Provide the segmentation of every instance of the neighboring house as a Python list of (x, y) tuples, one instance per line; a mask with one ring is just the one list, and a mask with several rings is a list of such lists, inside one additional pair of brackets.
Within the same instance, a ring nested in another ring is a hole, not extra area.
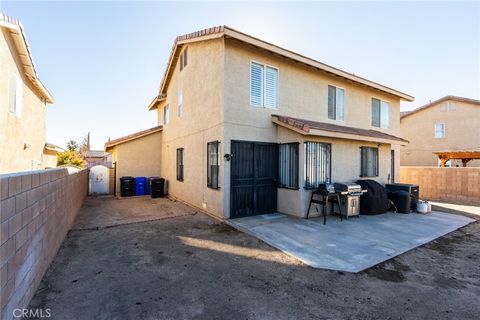
[(42, 163), (46, 142), (46, 104), (55, 102), (51, 95), (39, 80), (25, 34), (20, 22), (0, 13), (0, 27), (1, 31), (0, 42), (0, 153), (0, 173), (30, 170), (44, 168), (49, 165)]
[(58, 167), (57, 166), (57, 154), (65, 151), (64, 149), (60, 147), (50, 143), (45, 143), (42, 160), (42, 165), (45, 169)]
[[(150, 145), (143, 151), (138, 147), (137, 160), (129, 166), (139, 166), (142, 162), (154, 159), (160, 175), (168, 180), (170, 196), (179, 199), (221, 218), (232, 218), (274, 212), (279, 212), (305, 217), (311, 190), (323, 181), (346, 182), (364, 178), (371, 178), (383, 183), (394, 181), (399, 173), (399, 146), (409, 143), (400, 137), (400, 100), (413, 101), (412, 96), (335, 68), (226, 27), (220, 26), (181, 36), (176, 39), (158, 94), (149, 105), (149, 110), (156, 110), (162, 130), (155, 139), (155, 145)], [(161, 148), (158, 155), (151, 154)]]
[(116, 179), (115, 194), (120, 195), (120, 188), (119, 179), (123, 176), (140, 176), (145, 177), (160, 176), (161, 142), (162, 144), (162, 126), (159, 126), (131, 134), (105, 143), (105, 152), (111, 153), (111, 161), (114, 167)]
[(84, 160), (86, 161), (87, 165), (89, 168), (94, 166), (97, 165), (111, 166), (111, 156), (104, 151), (102, 150), (87, 150), (85, 153)]
[[(401, 166), (439, 166), (441, 162), (435, 153), (452, 154), (459, 159), (449, 160), (446, 164), (453, 167), (471, 166), (480, 166), (480, 160), (467, 160), (470, 155), (480, 152), (480, 101), (472, 99), (451, 96), (447, 96), (408, 112), (402, 112), (401, 119), (401, 135), (411, 142), (401, 149)], [(467, 158), (462, 162), (462, 156)]]

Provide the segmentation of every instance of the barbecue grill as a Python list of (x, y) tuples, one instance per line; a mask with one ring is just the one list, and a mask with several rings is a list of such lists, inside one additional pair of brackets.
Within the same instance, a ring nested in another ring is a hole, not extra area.
[(335, 187), (336, 186), (332, 183), (320, 183), (318, 187), (318, 192), (324, 194), (329, 194), (334, 193), (336, 192)]
[(335, 192), (339, 193), (340, 197), (340, 202), (341, 214), (342, 214), (348, 217), (353, 216), (359, 216), (360, 212), (360, 196), (367, 190), (362, 190), (361, 186), (357, 184), (351, 183), (335, 183), (334, 188)]

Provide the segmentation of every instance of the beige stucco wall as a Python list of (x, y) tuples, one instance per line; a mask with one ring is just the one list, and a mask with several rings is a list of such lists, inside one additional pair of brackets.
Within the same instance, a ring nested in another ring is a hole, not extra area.
[[(438, 158), (431, 153), (435, 151), (476, 150), (480, 150), (480, 106), (457, 101), (453, 101), (449, 100), (425, 109), (403, 118), (401, 121), (401, 132), (404, 138), (410, 141), (409, 145), (401, 148), (401, 166), (438, 166)], [(436, 123), (445, 123), (445, 138), (435, 138), (435, 131), (434, 127)], [(480, 166), (480, 160), (468, 162), (467, 167)], [(458, 160), (452, 163), (452, 166), (462, 166), (461, 161)], [(447, 106), (454, 106), (455, 110), (451, 110)]]
[(42, 167), (45, 168), (56, 168), (57, 166), (57, 154), (56, 152), (48, 151), (44, 151), (42, 159)]
[[(159, 124), (163, 124), (163, 106), (168, 103), (170, 107), (170, 122), (163, 129), (163, 136), (161, 166), (162, 177), (167, 179), (170, 196), (179, 199), (219, 217), (223, 218), (223, 188), (213, 189), (207, 187), (207, 143), (211, 141), (220, 141), (220, 154), (223, 154), (224, 145), (223, 106), (223, 81), (224, 55), (223, 38), (188, 45), (188, 64), (180, 73), (178, 63), (174, 70), (167, 93), (167, 100), (158, 109), (158, 116)], [(184, 148), (184, 182), (176, 181), (176, 148)], [(181, 89), (183, 93), (183, 114), (178, 117), (178, 93)], [(223, 182), (223, 171), (221, 170), (219, 177), (221, 187)]]
[[(159, 125), (164, 125), (163, 112), (164, 106), (168, 104), (170, 109), (170, 122), (164, 126), (162, 135), (161, 174), (167, 179), (170, 195), (222, 218), (230, 218), (230, 162), (224, 161), (223, 154), (230, 153), (232, 140), (272, 142), (300, 142), (300, 186), (303, 187), (303, 141), (319, 141), (332, 143), (332, 180), (345, 182), (358, 180), (360, 172), (360, 146), (379, 146), (380, 161), (378, 182), (386, 183), (391, 172), (391, 149), (396, 150), (395, 169), (397, 181), (399, 174), (399, 147), (385, 144), (318, 137), (307, 137), (273, 124), (270, 114), (279, 114), (354, 127), (382, 131), (396, 136), (400, 135), (398, 98), (344, 81), (266, 53), (246, 47), (233, 40), (216, 39), (203, 42), (188, 44), (188, 66), (180, 72), (178, 64), (174, 68), (167, 92), (167, 99), (159, 105), (157, 112)], [(251, 60), (279, 67), (279, 110), (250, 107), (250, 64)], [(297, 190), (278, 189), (278, 211), (304, 217), (310, 193), (302, 188)], [(207, 145), (208, 141), (220, 141), (220, 190), (208, 189), (206, 178)], [(345, 88), (345, 121), (340, 122), (328, 119), (327, 90), (329, 84)], [(373, 97), (390, 102), (390, 129), (371, 127), (371, 101)], [(176, 180), (176, 148), (184, 148), (184, 182)], [(178, 92), (183, 90), (183, 114), (178, 116)]]
[[(46, 107), (31, 83), (24, 75), (21, 63), (10, 36), (3, 28), (0, 32), (0, 142), (0, 173), (22, 171), (42, 168), (46, 167), (41, 163), (42, 155), (46, 137)], [(24, 83), (23, 90), (23, 110), (20, 118), (9, 111), (8, 93), (9, 83), (9, 72), (13, 72), (17, 77), (21, 77)], [(24, 149), (24, 143), (29, 143), (31, 147)]]
[(137, 177), (142, 176), (146, 177), (155, 176), (161, 176), (161, 171), (160, 162), (162, 150), (162, 132), (157, 132), (152, 134), (142, 137), (114, 146), (112, 150), (108, 151), (112, 153), (112, 160), (115, 164), (116, 170), (116, 194), (120, 195), (120, 178), (123, 176), (132, 176)]
[[(273, 142), (302, 142), (300, 150), (300, 187), (304, 186), (303, 177), (303, 141), (318, 141), (332, 143), (332, 181), (353, 181), (359, 179), (360, 169), (360, 146), (378, 146), (374, 143), (317, 137), (307, 137), (283, 128), (278, 128), (271, 120), (271, 114), (279, 114), (311, 120), (380, 131), (400, 137), (399, 112), (399, 98), (350, 83), (293, 63), (287, 60), (240, 44), (234, 40), (227, 40), (225, 52), (225, 134), (224, 153), (229, 153), (231, 140), (239, 140)], [(271, 65), (279, 69), (279, 110), (250, 106), (250, 61)], [(297, 190), (278, 189), (278, 211), (299, 216), (305, 216), (310, 192), (302, 188)], [(328, 84), (345, 88), (345, 121), (328, 120)], [(399, 172), (399, 147), (381, 143), (379, 147), (379, 177), (375, 179), (383, 183), (388, 182), (388, 176), (391, 172), (391, 149), (395, 149), (395, 179), (398, 180)], [(386, 129), (371, 126), (371, 98), (376, 98), (390, 102), (390, 127)], [(230, 206), (230, 163), (224, 163), (224, 215), (229, 218)]]
[[(367, 179), (373, 179), (383, 184), (389, 182), (389, 176), (391, 173), (391, 156), (390, 151), (392, 147), (388, 144), (380, 144), (374, 143), (322, 137), (305, 136), (295, 133), (290, 130), (283, 128), (278, 128), (278, 143), (299, 142), (299, 163), (304, 164), (304, 142), (311, 141), (326, 143), (331, 144), (331, 182), (353, 182), (360, 179), (360, 167), (361, 163), (360, 152), (360, 147), (379, 147), (379, 173), (378, 177), (372, 177)], [(304, 167), (300, 164), (299, 173), (299, 190), (278, 189), (278, 211), (280, 212), (302, 217), (306, 215), (309, 200), (312, 192), (303, 188), (305, 184), (304, 173)], [(311, 216), (315, 216), (318, 213), (311, 207)]]

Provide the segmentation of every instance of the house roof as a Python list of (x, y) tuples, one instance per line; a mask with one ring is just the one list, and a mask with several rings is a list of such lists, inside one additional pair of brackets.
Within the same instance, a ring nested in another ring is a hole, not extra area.
[(322, 122), (319, 122), (279, 115), (272, 115), (272, 120), (273, 122), (298, 132), (304, 135), (312, 135), (333, 137), (364, 141), (369, 141), (385, 143), (390, 143), (407, 144), (408, 140), (378, 131), (345, 126)]
[[(404, 100), (413, 101), (414, 97), (407, 94), (361, 77), (355, 75), (294, 52), (238, 31), (227, 26), (217, 26), (195, 32), (183, 35), (176, 38), (171, 51), (167, 67), (164, 74), (160, 87), (158, 95), (154, 100), (166, 94), (166, 90), (181, 50), (184, 45), (189, 43), (219, 38), (223, 37), (235, 39), (292, 60), (342, 78), (398, 97)], [(151, 110), (157, 108), (157, 103), (152, 103), (147, 107)]]
[(52, 151), (57, 152), (61, 152), (65, 151), (65, 149), (61, 147), (47, 142), (44, 146), (44, 150)]
[(107, 152), (112, 148), (117, 145), (133, 140), (152, 134), (163, 130), (163, 126), (157, 126), (141, 131), (113, 140), (109, 141), (105, 143), (105, 151)]
[(455, 101), (468, 103), (478, 105), (480, 105), (480, 100), (473, 99), (455, 96), (451, 95), (446, 96), (431, 102), (425, 105), (410, 111), (402, 112), (400, 113), (401, 119), (426, 109), (430, 107), (446, 101)]
[(103, 158), (106, 154), (104, 150), (87, 150), (85, 154), (85, 157), (89, 157), (90, 158), (94, 157)]
[(26, 76), (37, 89), (46, 102), (50, 103), (54, 103), (54, 99), (39, 79), (28, 42), (22, 24), (18, 20), (4, 14), (0, 14), (0, 27), (7, 29), (11, 35)]

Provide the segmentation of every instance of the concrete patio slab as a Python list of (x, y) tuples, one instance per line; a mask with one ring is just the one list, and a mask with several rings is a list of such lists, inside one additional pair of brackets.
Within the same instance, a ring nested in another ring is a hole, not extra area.
[(331, 217), (327, 220), (327, 224), (323, 226), (323, 218), (301, 219), (278, 213), (228, 220), (227, 223), (236, 228), (260, 239), (272, 246), (296, 258), (310, 266), (316, 268), (350, 272), (359, 272), (435, 239), (475, 221), (468, 217), (440, 212), (433, 212), (427, 215), (413, 214), (401, 214), (389, 213), (381, 215), (369, 216), (365, 215), (358, 218), (351, 218), (342, 222), (337, 217)]

